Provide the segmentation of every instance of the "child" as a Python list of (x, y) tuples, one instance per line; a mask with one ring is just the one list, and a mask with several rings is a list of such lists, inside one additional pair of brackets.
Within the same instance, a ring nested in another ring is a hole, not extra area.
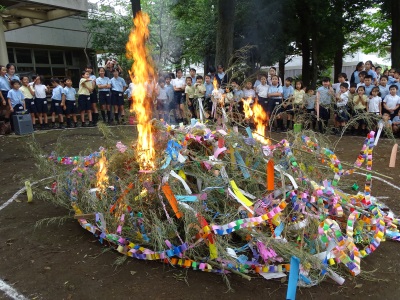
[(397, 110), (399, 109), (400, 103), (400, 98), (397, 94), (398, 89), (397, 85), (391, 85), (389, 89), (389, 95), (386, 96), (383, 101), (383, 112), (387, 112), (390, 116), (391, 121), (397, 114)]
[[(63, 96), (64, 92), (63, 88), (60, 86), (58, 78), (52, 78), (51, 81), (50, 81), (53, 87), (52, 92), (51, 112), (52, 116), (51, 115), (53, 129), (65, 129), (63, 118), (63, 107), (65, 107), (65, 101)], [(56, 113), (58, 116), (59, 126), (57, 127), (55, 123), (55, 119)]]
[(371, 79), (371, 83), (374, 85), (378, 84), (377, 83), (377, 75), (376, 73), (372, 68), (375, 66), (371, 63), (373, 62), (369, 60), (365, 62), (365, 72), (372, 77)]
[(196, 76), (196, 82), (194, 86), (195, 90), (194, 95), (194, 103), (196, 108), (196, 117), (198, 118), (201, 116), (205, 117), (204, 116), (205, 112), (204, 107), (204, 101), (206, 90), (206, 88), (203, 83), (203, 78), (201, 75), (197, 75), (199, 76)]
[[(392, 129), (394, 134), (398, 137), (399, 137), (400, 129), (400, 111), (399, 109), (397, 116), (394, 117), (392, 121)], [(389, 115), (386, 113), (385, 114), (387, 115), (387, 119), (389, 119)]]
[[(114, 69), (113, 74), (114, 77), (111, 80), (111, 103), (114, 107), (114, 114), (115, 120), (119, 125), (120, 123), (119, 117), (121, 116), (122, 117), (121, 122), (124, 123), (123, 117), (124, 113), (124, 101), (123, 94), (125, 90), (127, 87), (125, 80), (121, 77), (119, 77), (119, 71), (116, 69)], [(111, 124), (112, 121), (108, 123)]]
[(93, 73), (93, 67), (90, 65), (88, 65), (85, 70), (85, 71), (89, 73), (89, 78), (92, 82), (92, 91), (90, 94), (91, 109), (92, 113), (93, 125), (96, 126), (98, 121), (98, 110), (97, 106), (98, 100), (96, 88), (96, 77)]
[(364, 79), (364, 81), (365, 95), (370, 98), (371, 98), (371, 92), (375, 85), (372, 84), (373, 77), (371, 76), (373, 75), (366, 75)]
[[(8, 91), (7, 96), (9, 108), (9, 111), (14, 115), (21, 111), (25, 110), (25, 106), (24, 97), (23, 93), (19, 90), (20, 86), (20, 84), (19, 80), (15, 79), (14, 79), (10, 81), (10, 85), (12, 89)], [(13, 120), (11, 120), (11, 128), (13, 131)]]
[[(293, 104), (292, 102), (293, 109), (292, 116), (296, 115), (301, 113), (304, 108), (304, 97), (305, 93), (303, 83), (301, 80), (295, 82), (295, 89), (293, 95)], [(292, 119), (290, 123), (290, 121), (289, 114), (288, 117), (288, 126), (291, 130), (293, 127), (293, 122), (296, 120)]]
[(159, 119), (164, 119), (164, 121), (168, 121), (168, 103), (169, 105), (168, 93), (167, 89), (165, 86), (165, 82), (162, 78), (158, 81), (158, 85), (156, 90), (157, 92), (157, 110), (159, 117)]
[[(357, 94), (358, 95), (353, 98), (353, 106), (354, 112), (356, 116), (365, 113), (367, 109), (367, 102), (368, 98), (365, 94), (365, 90), (364, 86), (359, 86), (357, 90)], [(364, 119), (359, 119), (357, 123), (358, 123), (356, 127), (352, 129), (352, 134), (354, 135), (355, 134), (355, 130), (359, 130), (358, 131), (360, 135), (364, 135), (365, 133), (365, 129), (366, 127)]]
[(9, 89), (10, 91), (9, 82), (5, 75), (6, 75), (7, 71), (6, 67), (0, 65), (0, 110), (1, 112), (4, 108), (6, 110), (5, 117), (5, 123), (9, 122), (10, 113), (8, 109), (7, 100), (7, 96)]
[(388, 76), (384, 75), (383, 74), (380, 78), (380, 83), (379, 88), (380, 96), (383, 100), (389, 93), (389, 87), (387, 83), (388, 83)]
[(377, 75), (377, 82), (381, 82), (380, 81), (382, 74), (381, 75), (382, 71), (382, 67), (380, 66), (376, 66), (375, 69), (375, 71)]
[(334, 88), (335, 94), (335, 95), (340, 94), (340, 87), (341, 83), (347, 82), (348, 84), (347, 74), (345, 73), (339, 73), (338, 76), (338, 82), (333, 84), (332, 85), (333, 90)]
[(269, 87), (267, 84), (267, 79), (266, 75), (261, 75), (260, 79), (260, 83), (256, 88), (256, 92), (258, 99), (258, 103), (262, 106), (264, 111), (267, 112), (268, 91)]
[(319, 129), (321, 133), (325, 133), (330, 117), (330, 106), (334, 96), (334, 92), (332, 87), (330, 85), (330, 78), (326, 77), (322, 79), (322, 86), (317, 89), (317, 99), (316, 104), (319, 108)]
[[(283, 92), (282, 86), (279, 83), (279, 77), (276, 75), (272, 75), (271, 80), (271, 86), (269, 87), (267, 97), (268, 97), (267, 110), (267, 114), (269, 122), (271, 121), (271, 117), (275, 109), (275, 107), (281, 105), (282, 102)], [(283, 121), (280, 114), (281, 110), (279, 109), (274, 113), (276, 114), (277, 124), (277, 130), (280, 130), (284, 132), (287, 130), (284, 126)]]
[[(372, 98), (368, 99), (368, 104), (367, 111), (371, 114), (375, 115), (376, 116), (380, 116), (381, 114), (381, 107), (382, 99), (379, 95), (379, 87), (374, 87), (371, 92), (371, 97)], [(372, 128), (374, 130), (376, 130), (376, 120), (374, 120), (374, 124)]]
[(29, 84), (29, 77), (27, 76), (22, 76), (21, 78), (22, 82), (22, 86), (20, 88), (21, 92), (23, 93), (24, 97), (25, 106), (29, 113), (30, 113), (33, 127), (34, 130), (36, 130), (36, 117), (37, 111), (33, 97), (35, 93), (34, 92)]
[(292, 77), (288, 77), (285, 79), (285, 83), (283, 87), (282, 86), (283, 94), (283, 99), (284, 103), (288, 101), (293, 95), (294, 91), (294, 89), (292, 85), (293, 79)]
[(277, 71), (275, 67), (270, 67), (268, 74), (267, 83), (270, 87), (272, 84), (272, 77), (276, 75), (277, 77), (278, 75), (278, 82), (279, 86), (282, 86), (282, 82), (277, 73)]
[(368, 75), (366, 71), (360, 71), (358, 77), (359, 75), (359, 83), (357, 85), (357, 89), (359, 86), (363, 86), (364, 84), (364, 80), (366, 75)]
[(212, 101), (212, 97), (213, 85), (211, 81), (211, 75), (207, 74), (206, 76), (205, 74), (205, 83), (204, 85), (206, 90), (205, 95), (205, 109), (210, 116), (211, 119), (212, 104), (213, 105)]
[[(76, 115), (77, 111), (76, 102), (76, 91), (72, 86), (72, 82), (71, 78), (66, 78), (65, 81), (66, 86), (64, 89), (64, 106), (65, 112), (67, 119), (67, 128), (77, 127), (77, 119)], [(74, 124), (73, 126), (71, 123), (71, 116), (72, 116)]]
[(44, 80), (43, 76), (37, 76), (34, 81), (32, 86), (35, 92), (35, 100), (34, 100), (38, 115), (39, 121), (40, 126), (42, 130), (49, 129), (48, 126), (48, 116), (47, 118), (48, 108), (46, 96), (46, 92), (48, 91), (47, 87), (43, 84)]
[(348, 101), (348, 87), (349, 87), (348, 83), (344, 82), (343, 81), (340, 85), (340, 91), (338, 95), (336, 97), (336, 104), (337, 110), (335, 118), (335, 128), (340, 130), (335, 133), (343, 134), (343, 129), (345, 125), (349, 118), (349, 116), (346, 108)]
[(176, 108), (175, 112), (176, 112), (175, 118), (177, 123), (183, 123), (184, 109), (185, 109), (184, 105), (185, 101), (184, 96), (183, 98), (185, 91), (185, 79), (181, 76), (183, 75), (182, 70), (183, 69), (177, 69), (176, 74), (177, 77), (172, 81), (172, 83), (174, 91), (174, 105)]
[(85, 116), (85, 111), (88, 115), (89, 122), (89, 126), (93, 126), (92, 119), (92, 115), (90, 98), (90, 94), (93, 90), (93, 86), (92, 81), (89, 77), (90, 76), (89, 72), (85, 71), (82, 71), (82, 77), (79, 83), (78, 95), (78, 106), (81, 118), (82, 127), (86, 127)]
[[(191, 77), (186, 77), (186, 79), (185, 96), (187, 105), (193, 119), (196, 116), (194, 104), (194, 99), (195, 89), (193, 85), (192, 86), (192, 81)], [(185, 117), (188, 118), (188, 116)]]
[(381, 119), (378, 124), (382, 124), (384, 130), (386, 134), (389, 132), (391, 132), (393, 128), (392, 126), (393, 122), (390, 119), (390, 115), (386, 112), (384, 112), (382, 117), (382, 121)]
[[(98, 70), (99, 74), (99, 76), (96, 80), (96, 84), (99, 90), (99, 101), (101, 109), (101, 114), (103, 122), (106, 123), (111, 121), (111, 94), (110, 90), (111, 86), (111, 80), (107, 77), (105, 75), (106, 71), (104, 67), (100, 67)], [(106, 119), (106, 115), (107, 113), (107, 117)]]
[(306, 92), (304, 96), (304, 100), (306, 107), (307, 112), (309, 115), (311, 119), (311, 129), (314, 130), (316, 129), (316, 123), (315, 106), (316, 96), (314, 93), (314, 88), (310, 87), (307, 87)]

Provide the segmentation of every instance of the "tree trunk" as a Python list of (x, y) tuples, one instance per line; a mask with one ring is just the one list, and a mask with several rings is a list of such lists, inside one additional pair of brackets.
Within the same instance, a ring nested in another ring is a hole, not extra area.
[(285, 81), (285, 57), (284, 57), (280, 59), (279, 62), (278, 66), (279, 70), (279, 75), (283, 84)]
[(218, 0), (218, 8), (217, 6), (218, 14), (217, 28), (216, 41), (216, 52), (215, 65), (222, 64), (227, 70), (229, 62), (231, 56), (233, 52), (233, 46), (234, 26), (235, 12), (236, 0)]
[(316, 86), (317, 81), (318, 77), (318, 57), (317, 38), (317, 34), (314, 29), (312, 36), (312, 71), (311, 86)]
[(309, 40), (308, 33), (305, 29), (302, 34), (301, 41), (302, 61), (302, 80), (305, 86), (308, 86), (310, 83), (310, 44)]
[(334, 76), (333, 80), (334, 82), (338, 82), (338, 77), (339, 73), (342, 73), (343, 61), (344, 52), (343, 51), (343, 45), (340, 45), (340, 48), (337, 49), (335, 53), (334, 62)]
[(137, 12), (141, 11), (141, 7), (140, 0), (131, 0), (132, 11), (133, 13), (133, 18), (135, 17)]
[(399, 19), (400, 13), (400, 1), (392, 0), (391, 3), (392, 28), (391, 47), (391, 53), (392, 67), (396, 68), (400, 68), (400, 17)]

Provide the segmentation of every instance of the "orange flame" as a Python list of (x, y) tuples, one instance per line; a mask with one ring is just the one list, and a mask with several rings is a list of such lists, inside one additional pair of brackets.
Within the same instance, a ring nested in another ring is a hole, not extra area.
[(149, 170), (154, 169), (155, 150), (153, 146), (152, 129), (150, 122), (152, 115), (152, 99), (148, 98), (146, 83), (150, 77), (154, 76), (153, 62), (146, 47), (146, 41), (149, 37), (149, 31), (148, 26), (150, 22), (149, 16), (142, 12), (138, 12), (133, 21), (135, 26), (130, 33), (128, 42), (125, 47), (127, 51), (126, 56), (134, 61), (131, 69), (129, 73), (135, 87), (132, 96), (133, 100), (132, 108), (136, 115), (137, 121), (138, 138), (137, 143), (138, 162), (142, 170)]
[(96, 175), (97, 179), (97, 183), (96, 185), (100, 192), (103, 192), (107, 187), (109, 178), (107, 174), (107, 160), (103, 153), (102, 153), (101, 157), (98, 162), (98, 171)]
[(214, 75), (213, 83), (214, 91), (217, 91), (218, 89), (218, 83), (216, 78)]
[(243, 99), (242, 98), (245, 117), (247, 119), (253, 119), (256, 126), (255, 134), (253, 137), (257, 140), (264, 144), (268, 144), (270, 143), (269, 139), (268, 139), (264, 137), (265, 135), (266, 125), (268, 122), (268, 116), (261, 105), (259, 104), (257, 98), (256, 100), (251, 106), (252, 100), (251, 96), (247, 100)]

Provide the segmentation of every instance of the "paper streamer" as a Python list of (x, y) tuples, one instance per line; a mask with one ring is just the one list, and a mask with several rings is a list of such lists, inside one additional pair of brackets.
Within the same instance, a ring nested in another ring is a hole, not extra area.
[(25, 181), (25, 184), (27, 196), (27, 202), (30, 203), (33, 201), (33, 195), (30, 181)]
[(171, 176), (172, 176), (177, 179), (181, 182), (184, 188), (188, 194), (192, 194), (192, 192), (190, 188), (182, 177), (177, 174), (172, 170), (170, 172)]
[(242, 194), (240, 190), (237, 186), (234, 180), (231, 180), (230, 183), (231, 186), (233, 191), (238, 198), (247, 206), (249, 207), (253, 205), (253, 203)]
[(390, 158), (389, 167), (393, 168), (395, 167), (397, 152), (398, 148), (398, 144), (397, 143), (393, 146)]
[(246, 179), (250, 178), (250, 175), (246, 166), (244, 162), (242, 157), (241, 156), (238, 151), (234, 151), (234, 155), (238, 165), (242, 173), (244, 178)]
[(182, 217), (183, 215), (179, 210), (177, 201), (168, 183), (166, 183), (162, 186), (162, 190), (170, 204), (175, 214), (178, 219)]
[(297, 287), (299, 276), (299, 272), (300, 260), (296, 256), (292, 256), (291, 259), (288, 286), (286, 298), (288, 300), (295, 300)]
[(379, 127), (376, 137), (374, 144), (375, 147), (378, 143), (381, 133), (383, 129), (383, 125), (384, 125), (381, 121), (378, 126), (379, 126)]
[(269, 191), (273, 191), (274, 189), (274, 164), (273, 160), (269, 160), (267, 164), (267, 190)]

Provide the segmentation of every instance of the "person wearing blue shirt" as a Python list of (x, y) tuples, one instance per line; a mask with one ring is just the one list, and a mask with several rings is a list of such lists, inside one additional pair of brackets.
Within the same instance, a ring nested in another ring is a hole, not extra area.
[(373, 75), (367, 75), (367, 77), (366, 75), (364, 79), (365, 95), (369, 97), (370, 97), (372, 89), (376, 86), (372, 84), (373, 77), (371, 76)]
[(316, 105), (318, 105), (319, 113), (319, 117), (320, 119), (318, 123), (320, 132), (325, 133), (330, 117), (330, 107), (334, 94), (333, 88), (330, 85), (330, 80), (328, 77), (324, 77), (322, 81), (323, 86), (319, 87), (317, 90), (317, 100)]
[(6, 72), (5, 76), (6, 80), (7, 78), (8, 90), (12, 89), (11, 82), (11, 80), (16, 80), (20, 81), (20, 80), (19, 76), (15, 74), (15, 67), (14, 65), (9, 63), (9, 64), (6, 65), (7, 74)]
[[(19, 90), (20, 86), (20, 84), (19, 80), (14, 79), (10, 81), (10, 86), (13, 88), (8, 91), (7, 96), (9, 110), (14, 116), (17, 112), (25, 110), (24, 94)], [(11, 129), (13, 130), (14, 128), (12, 120), (11, 121)]]
[(283, 92), (283, 100), (285, 101), (289, 99), (289, 98), (293, 96), (294, 91), (294, 87), (292, 85), (293, 78), (291, 77), (287, 77), (285, 80), (285, 84), (282, 88)]
[[(268, 120), (270, 121), (273, 113), (275, 109), (275, 107), (281, 105), (282, 101), (283, 93), (283, 89), (281, 85), (279, 83), (279, 77), (276, 75), (272, 75), (271, 78), (271, 85), (269, 85), (269, 87), (267, 97), (267, 106), (266, 104)], [(283, 131), (287, 130), (284, 127), (280, 112), (281, 112), (281, 109), (278, 109), (276, 113), (277, 125), (277, 130), (281, 129)]]
[[(124, 101), (123, 94), (127, 86), (125, 80), (121, 77), (119, 77), (119, 73), (117, 69), (115, 69), (113, 73), (114, 77), (111, 80), (111, 103), (114, 107), (114, 114), (116, 122), (119, 123), (119, 119), (120, 115), (122, 117), (124, 113)], [(122, 124), (124, 122), (123, 118), (122, 120)]]
[(77, 127), (77, 120), (76, 113), (77, 115), (76, 96), (76, 92), (75, 88), (72, 87), (72, 82), (71, 78), (67, 77), (66, 79), (65, 77), (65, 82), (66, 86), (64, 88), (65, 113), (67, 118), (67, 128), (72, 128), (71, 120), (71, 116), (73, 118), (74, 126), (75, 127)]
[[(99, 90), (99, 100), (103, 122), (111, 122), (111, 90), (110, 92), (111, 84), (111, 79), (105, 76), (106, 72), (106, 71), (104, 67), (100, 67), (98, 70), (99, 74), (99, 76), (96, 80), (96, 84)], [(106, 113), (107, 115), (107, 120), (106, 117)]]
[(6, 110), (6, 122), (10, 121), (9, 120), (9, 112), (7, 102), (7, 96), (9, 89), (9, 84), (8, 80), (5, 76), (5, 75), (7, 72), (6, 67), (0, 65), (0, 107), (1, 109), (5, 108)]
[(350, 80), (350, 84), (353, 83), (357, 84), (360, 83), (359, 76), (358, 77), (359, 73), (360, 72), (364, 70), (364, 64), (363, 62), (359, 62), (356, 67), (356, 69), (352, 74)]
[(365, 62), (365, 70), (367, 73), (367, 74), (372, 76), (372, 84), (375, 85), (377, 80), (377, 75), (375, 71), (371, 68), (375, 66), (371, 63), (373, 62), (369, 60)]
[[(53, 129), (65, 129), (63, 118), (63, 107), (65, 110), (65, 101), (63, 101), (63, 98), (64, 90), (60, 84), (60, 82), (58, 78), (52, 78), (50, 81), (53, 87), (52, 92), (51, 113), (52, 123)], [(55, 119), (56, 113), (58, 116), (59, 126), (57, 127), (55, 123)]]
[(380, 79), (379, 91), (381, 95), (381, 98), (384, 99), (389, 93), (388, 76), (384, 75), (382, 75)]

